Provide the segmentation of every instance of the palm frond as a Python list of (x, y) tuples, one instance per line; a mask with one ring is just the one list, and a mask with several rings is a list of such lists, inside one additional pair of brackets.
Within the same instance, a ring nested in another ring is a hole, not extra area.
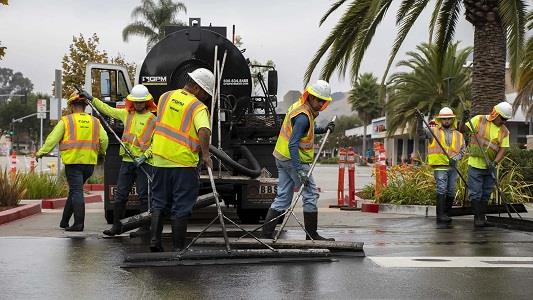
[(321, 26), (331, 14), (346, 2), (346, 0), (339, 0), (333, 4), (332, 5), (327, 12), (323, 15), (321, 19), (320, 18), (319, 26)]
[(462, 5), (462, 1), (454, 0), (444, 0), (437, 21), (437, 32), (436, 43), (438, 46), (438, 51), (441, 56), (444, 54), (449, 44), (452, 40), (454, 35), (456, 26), (461, 9)]
[(128, 25), (124, 28), (122, 32), (122, 36), (124, 41), (127, 42), (130, 36), (132, 35), (136, 35), (144, 37), (150, 39), (157, 35), (157, 33), (155, 32), (143, 22), (141, 21), (137, 21)]
[(400, 27), (396, 36), (389, 58), (385, 71), (382, 78), (382, 84), (384, 84), (391, 66), (398, 51), (407, 35), (417, 19), (426, 6), (430, 0), (419, 0), (411, 7), (409, 11), (402, 20), (398, 20)]
[(511, 73), (511, 79), (514, 84), (518, 76), (519, 69), (522, 59), (524, 42), (525, 26), (525, 9), (523, 1), (519, 0), (510, 0), (506, 1), (499, 1), (498, 7), (503, 26), (506, 30), (508, 57)]
[(433, 40), (433, 35), (437, 21), (439, 13), (439, 12), (441, 9), (443, 0), (436, 0), (435, 8), (434, 9), (430, 20), (429, 29), (429, 38), (428, 43), (431, 44)]

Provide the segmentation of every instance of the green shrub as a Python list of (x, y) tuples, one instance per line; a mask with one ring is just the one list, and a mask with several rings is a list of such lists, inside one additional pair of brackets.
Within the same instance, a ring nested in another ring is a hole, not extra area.
[(26, 190), (23, 184), (23, 173), (16, 173), (14, 176), (7, 171), (7, 169), (4, 169), (3, 172), (0, 172), (0, 207), (8, 207), (17, 206), (22, 198), (25, 196)]
[(48, 174), (28, 173), (23, 176), (22, 182), (25, 188), (26, 188), (27, 192), (25, 197), (29, 199), (40, 199), (55, 198), (66, 197), (68, 192), (67, 184), (65, 178), (61, 176), (59, 178), (56, 176)]
[(87, 181), (88, 184), (103, 184), (104, 182), (103, 165), (97, 165), (92, 175)]
[(373, 184), (368, 184), (364, 186), (362, 190), (358, 192), (358, 196), (361, 198), (366, 199), (374, 199), (375, 197), (375, 189)]
[(517, 165), (520, 172), (523, 177), (523, 180), (528, 182), (533, 183), (533, 150), (520, 149), (516, 147), (511, 147), (507, 153), (507, 156), (510, 160), (503, 161), (503, 166), (506, 168), (512, 164), (511, 162)]

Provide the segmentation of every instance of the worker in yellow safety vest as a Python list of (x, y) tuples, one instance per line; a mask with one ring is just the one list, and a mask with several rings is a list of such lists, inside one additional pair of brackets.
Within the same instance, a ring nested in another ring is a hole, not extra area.
[[(466, 125), (467, 128), (466, 133), (471, 135), (468, 150), (469, 155), (468, 164), (468, 185), (469, 197), (472, 207), (474, 215), (474, 227), (484, 227), (491, 226), (486, 220), (485, 213), (487, 209), (489, 199), (493, 191), (497, 174), (496, 166), (503, 160), (506, 150), (510, 145), (509, 141), (510, 135), (505, 123), (512, 117), (512, 106), (507, 102), (501, 102), (494, 106), (490, 115), (475, 115)], [(485, 154), (488, 161), (485, 160)]]
[[(83, 191), (83, 186), (87, 179), (92, 175), (99, 156), (104, 156), (108, 145), (108, 138), (104, 129), (97, 118), (96, 118), (84, 112), (87, 105), (86, 99), (75, 92), (69, 98), (67, 102), (67, 108), (70, 113), (62, 117), (47, 138), (44, 144), (36, 154), (37, 160), (48, 153), (58, 144), (62, 161), (65, 165), (65, 173), (69, 188), (68, 197), (63, 212), (60, 227), (65, 229), (65, 231), (83, 231), (84, 227), (85, 207)], [(69, 227), (69, 220), (74, 213), (74, 224)]]
[[(423, 129), (421, 116), (417, 115), (418, 119), (417, 128), (417, 134), (429, 140), (427, 155), (428, 164), (433, 168), (436, 187), (436, 195), (437, 199), (436, 208), (436, 221), (438, 229), (449, 228), (452, 221), (450, 214), (455, 197), (458, 174), (456, 168), (457, 161), (461, 160), (466, 150), (463, 134), (457, 130), (457, 125), (456, 116), (450, 107), (443, 107), (435, 118), (436, 127)], [(437, 137), (438, 141), (433, 137)]]
[[(150, 170), (149, 165), (145, 162), (147, 157), (142, 154), (150, 147), (152, 137), (156, 122), (156, 116), (153, 114), (157, 109), (152, 96), (144, 85), (138, 84), (133, 87), (131, 93), (125, 98), (125, 108), (118, 109), (110, 106), (99, 99), (90, 95), (86, 92), (82, 92), (102, 114), (121, 121), (124, 125), (124, 129), (122, 135), (122, 142), (133, 156), (131, 158), (121, 146), (119, 155), (123, 157), (117, 180), (117, 188), (114, 199), (113, 206), (113, 227), (102, 232), (106, 235), (113, 236), (122, 232), (120, 220), (125, 216), (126, 204), (133, 186), (135, 184), (137, 194), (143, 212), (148, 210), (148, 179), (145, 173), (140, 169), (141, 165), (145, 170)], [(148, 235), (149, 231), (149, 223), (132, 234), (132, 236)]]
[(304, 185), (302, 195), (303, 201), (304, 223), (307, 232), (306, 239), (321, 240), (335, 240), (331, 238), (324, 238), (317, 233), (318, 211), (316, 204), (319, 196), (315, 182), (312, 176), (307, 175), (314, 157), (314, 134), (326, 133), (328, 129), (333, 132), (335, 125), (332, 121), (324, 128), (315, 127), (315, 119), (329, 104), (332, 100), (330, 84), (322, 79), (317, 82), (307, 86), (301, 98), (289, 107), (280, 131), (273, 154), (275, 158), (279, 179), (276, 197), (268, 211), (262, 233), (264, 238), (273, 238), (277, 221), (272, 221), (280, 216), (291, 204), (295, 187)]
[(170, 209), (173, 244), (173, 252), (184, 248), (185, 237), (187, 230), (187, 224), (198, 195), (199, 183), (199, 176), (197, 168), (200, 158), (206, 166), (212, 167), (212, 163), (209, 153), (209, 145), (211, 133), (208, 109), (206, 105), (212, 95), (214, 84), (214, 76), (212, 72), (204, 68), (200, 68), (188, 73), (190, 79), (182, 89), (168, 91), (159, 97), (156, 125), (151, 145), (144, 155), (152, 161), (154, 179), (152, 188), (153, 202), (151, 224), (151, 230), (150, 251), (155, 252), (163, 251), (161, 236), (163, 225), (163, 215)]

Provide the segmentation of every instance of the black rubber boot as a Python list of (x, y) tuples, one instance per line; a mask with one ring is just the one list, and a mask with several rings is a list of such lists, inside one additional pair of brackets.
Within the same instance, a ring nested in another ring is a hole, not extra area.
[(317, 233), (318, 219), (318, 212), (304, 212), (304, 222), (305, 228), (307, 232), (310, 235), (306, 235), (306, 240), (318, 240), (335, 241), (335, 239), (333, 238), (325, 238), (321, 236)]
[(486, 201), (481, 200), (481, 201), (477, 203), (478, 207), (478, 220), (474, 222), (474, 226), (479, 228), (488, 227), (494, 227), (494, 225), (490, 223), (487, 222), (485, 214), (487, 210), (488, 204), (488, 200)]
[(85, 207), (85, 204), (86, 203), (83, 202), (79, 203), (73, 204), (74, 223), (72, 226), (65, 228), (65, 231), (74, 232), (80, 232), (84, 230)]
[[(142, 225), (135, 231), (130, 233), (130, 238), (145, 238), (150, 236), (150, 223), (147, 223)], [(141, 213), (148, 211), (148, 207), (144, 205), (143, 206), (141, 209)]]
[(115, 202), (113, 212), (113, 226), (109, 229), (103, 231), (103, 234), (110, 236), (112, 236), (123, 233), (122, 232), (122, 225), (120, 221), (124, 217), (125, 211), (125, 204)]
[(437, 229), (444, 229), (448, 228), (448, 223), (452, 220), (447, 216), (446, 212), (447, 208), (446, 195), (444, 194), (437, 194), (436, 213), (436, 219)]
[(163, 252), (164, 250), (162, 246), (161, 239), (162, 232), (163, 228), (163, 214), (159, 211), (153, 211), (152, 213), (150, 233), (151, 238), (150, 243), (150, 248), (151, 252)]
[(283, 213), (271, 208), (270, 208), (267, 213), (266, 217), (265, 218), (265, 224), (262, 229), (262, 237), (266, 239), (273, 239), (276, 226), (278, 223), (278, 221), (274, 221), (270, 222), (269, 221), (274, 219), (281, 215)]
[(485, 222), (486, 224), (483, 208), (481, 201), (473, 201), (472, 203), (471, 201), (474, 218), (474, 227), (477, 228), (485, 227)]
[(454, 197), (452, 196), (447, 196), (446, 199), (446, 214), (449, 218), (448, 224), (450, 224), (451, 226), (452, 220), (451, 215), (451, 211), (453, 207)]
[(71, 217), (73, 213), (73, 209), (72, 202), (67, 200), (66, 205), (65, 205), (59, 227), (64, 229), (68, 227), (69, 227), (69, 222)]
[(181, 218), (175, 218), (171, 219), (172, 237), (173, 243), (173, 247), (172, 251), (175, 252), (181, 251), (185, 246), (185, 241), (187, 230), (188, 217), (183, 217)]

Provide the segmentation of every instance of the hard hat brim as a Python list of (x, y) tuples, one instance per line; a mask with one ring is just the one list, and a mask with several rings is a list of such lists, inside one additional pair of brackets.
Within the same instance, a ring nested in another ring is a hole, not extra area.
[(435, 118), (442, 119), (449, 119), (454, 118), (457, 116), (454, 114), (440, 114), (435, 117)]
[(197, 81), (192, 74), (192, 72), (191, 72), (187, 74), (189, 75), (189, 77), (197, 84), (207, 93), (212, 97), (213, 96), (212, 92), (213, 93), (212, 89), (210, 89), (203, 84), (205, 83)]
[(306, 90), (310, 93), (308, 94), (310, 94), (322, 100), (328, 101), (332, 101), (332, 97), (331, 96), (326, 98), (322, 96), (321, 96), (314, 91), (314, 90), (310, 88)]
[(144, 102), (152, 100), (153, 98), (150, 93), (148, 96), (144, 97), (133, 97), (131, 94), (127, 96), (126, 99), (133, 102)]

